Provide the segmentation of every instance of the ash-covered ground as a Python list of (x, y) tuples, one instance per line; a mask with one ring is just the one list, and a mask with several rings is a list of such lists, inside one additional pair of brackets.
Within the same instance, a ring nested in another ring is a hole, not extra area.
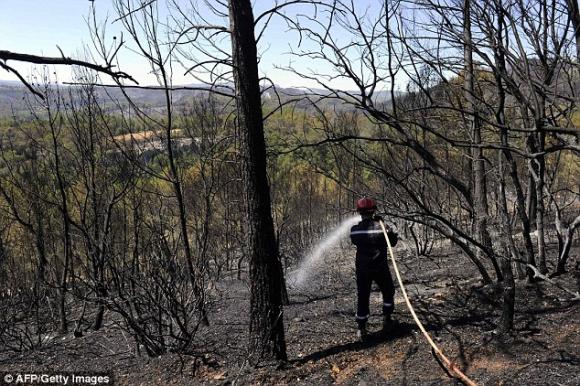
[[(356, 342), (354, 260), (354, 250), (349, 247), (337, 248), (327, 254), (318, 274), (312, 276), (301, 289), (290, 289), (290, 305), (285, 308), (285, 323), (289, 362), (281, 364), (266, 363), (258, 368), (250, 367), (246, 360), (248, 289), (246, 283), (232, 278), (218, 283), (212, 294), (210, 326), (202, 328), (196, 337), (197, 352), (191, 355), (168, 354), (154, 359), (139, 355), (131, 338), (116, 325), (112, 314), (107, 314), (107, 327), (97, 332), (88, 332), (78, 339), (68, 335), (56, 338), (51, 344), (35, 350), (20, 353), (5, 351), (0, 354), (0, 371), (95, 371), (112, 373), (115, 385), (280, 384), (303, 385), (454, 385), (459, 383), (448, 377), (438, 364), (407, 310), (398, 291), (395, 315), (398, 325), (397, 331), (386, 337), (381, 335), (380, 292), (374, 291), (371, 298), (372, 315), (368, 325), (372, 335), (370, 341), (364, 344)], [(419, 317), (448, 357), (479, 385), (580, 385), (580, 302), (570, 300), (570, 295), (546, 281), (530, 284), (518, 280), (515, 330), (513, 336), (499, 337), (493, 333), (501, 311), (497, 286), (482, 286), (475, 269), (464, 255), (445, 246), (435, 249), (429, 257), (417, 257), (401, 246), (396, 249), (405, 283)], [(580, 272), (573, 271), (553, 279), (572, 291), (579, 291)], [(579, 247), (575, 247), (571, 256), (577, 256)]]

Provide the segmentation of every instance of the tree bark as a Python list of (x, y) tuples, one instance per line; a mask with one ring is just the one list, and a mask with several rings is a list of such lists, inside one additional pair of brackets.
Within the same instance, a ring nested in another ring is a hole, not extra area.
[(38, 292), (45, 282), (45, 277), (46, 269), (48, 262), (46, 255), (44, 227), (41, 209), (39, 204), (36, 201), (32, 206), (36, 224), (36, 231), (34, 231), (35, 245), (38, 257), (37, 271), (35, 283), (35, 293), (38, 294)]
[(167, 144), (167, 154), (170, 172), (171, 182), (176, 198), (179, 214), (179, 223), (183, 242), (184, 252), (190, 280), (193, 292), (196, 299), (196, 308), (198, 312), (201, 323), (206, 326), (210, 326), (205, 303), (205, 295), (203, 285), (203, 271), (197, 267), (203, 266), (203, 263), (194, 264), (187, 222), (187, 214), (186, 210), (182, 184), (175, 158), (172, 139), (173, 123), (173, 115), (171, 94), (168, 89), (169, 81), (165, 68), (161, 59), (159, 57), (158, 66), (163, 84), (166, 88), (164, 95), (167, 112), (166, 116), (167, 120), (165, 128), (165, 140)]
[(7, 259), (8, 253), (3, 240), (3, 236), (1, 232), (0, 233), (0, 280), (5, 283), (6, 281), (4, 270), (4, 264)]
[[(537, 266), (532, 242), (530, 234), (531, 230), (531, 222), (525, 210), (525, 208), (520, 205), (523, 199), (523, 192), (521, 189), (516, 191), (518, 195), (518, 214), (520, 217), (522, 224), (522, 234), (526, 250), (527, 265)], [(527, 107), (521, 103), (520, 108), (524, 126), (530, 122)], [(527, 149), (534, 153), (534, 142), (531, 134), (526, 140)], [(532, 194), (532, 185), (535, 188), (534, 180), (531, 172), (529, 170), (529, 188), (528, 195)], [(528, 268), (526, 269), (528, 280), (530, 282), (535, 280), (533, 271)], [(532, 200), (534, 203), (534, 211), (529, 213), (536, 217), (536, 208), (537, 204), (535, 198)], [(528, 210), (532, 207), (528, 206)], [(509, 168), (513, 169), (513, 166)]]
[(283, 309), (281, 296), (282, 272), (279, 266), (279, 256), (271, 212), (271, 206), (266, 169), (266, 154), (257, 61), (257, 51), (254, 33), (254, 19), (250, 0), (229, 0), (230, 27), (238, 119), (241, 133), (241, 152), (244, 159), (244, 177), (247, 200), (248, 233), (250, 252), (250, 331), (249, 350), (252, 362), (256, 363), (261, 360), (287, 360), (283, 323)]
[[(528, 175), (528, 192), (526, 196), (526, 212), (528, 217), (529, 223), (535, 225), (536, 221), (537, 205), (537, 197), (535, 189), (535, 183), (533, 177), (530, 172)], [(532, 227), (530, 224), (530, 228)]]
[[(544, 155), (540, 155), (536, 159), (531, 161), (532, 165), (531, 166), (535, 173), (535, 186), (537, 206), (536, 221), (536, 226), (538, 249), (538, 267), (541, 273), (543, 274), (547, 273), (546, 258), (545, 233), (545, 214), (544, 195), (545, 173), (545, 159)], [(544, 152), (545, 134), (541, 131), (537, 134), (538, 146), (538, 152)], [(538, 131), (543, 128), (543, 118), (541, 122), (537, 122)]]
[(566, 272), (566, 265), (569, 255), (573, 241), (573, 237), (576, 230), (580, 225), (580, 216), (577, 216), (566, 229), (566, 231), (563, 240), (560, 235), (559, 246), (559, 252), (557, 266), (555, 274), (561, 274)]
[[(502, 334), (507, 333), (513, 329), (514, 314), (515, 306), (515, 285), (511, 262), (512, 258), (517, 259), (518, 253), (513, 238), (513, 230), (510, 222), (506, 194), (506, 187), (504, 158), (509, 163), (514, 162), (508, 149), (508, 133), (505, 116), (505, 110), (506, 94), (502, 79), (502, 74), (505, 70), (505, 56), (503, 50), (497, 49), (494, 53), (495, 59), (499, 69), (495, 74), (498, 99), (498, 106), (495, 114), (497, 123), (500, 128), (500, 140), (503, 150), (498, 153), (498, 164), (497, 168), (498, 184), (498, 194), (500, 217), (500, 230), (502, 235), (500, 238), (504, 253), (501, 263), (502, 274), (504, 279), (502, 283), (503, 295), (502, 313), (498, 331)], [(500, 0), (496, 5), (498, 25), (496, 38), (499, 43), (498, 46), (502, 44), (504, 37), (503, 33), (504, 29), (504, 11)]]
[(63, 226), (63, 253), (64, 257), (63, 266), (61, 273), (59, 293), (59, 306), (60, 330), (63, 334), (68, 331), (68, 325), (66, 307), (66, 299), (68, 288), (69, 269), (72, 263), (72, 243), (70, 231), (70, 226), (68, 204), (65, 182), (62, 174), (60, 153), (57, 135), (56, 121), (59, 117), (53, 117), (50, 109), (48, 115), (52, 143), (54, 155), (54, 165), (58, 191), (61, 199), (60, 206), (60, 211), (62, 216)]
[(578, 0), (567, 0), (567, 4), (568, 8), (569, 16), (571, 20), (574, 31), (575, 43), (576, 47), (577, 65), (580, 65), (580, 12), (579, 7)]
[[(485, 161), (483, 157), (483, 152), (480, 146), (482, 142), (481, 133), (481, 127), (476, 109), (475, 96), (475, 88), (473, 54), (471, 24), (471, 0), (464, 0), (463, 8), (464, 12), (463, 16), (464, 22), (463, 30), (464, 48), (464, 59), (465, 63), (464, 72), (464, 96), (466, 104), (467, 118), (472, 134), (472, 140), (473, 146), (471, 150), (472, 154), (473, 186), (474, 218), (473, 217), (474, 232), (476, 239), (490, 251), (488, 257), (491, 261), (495, 271), (498, 280), (502, 280), (502, 275), (501, 270), (494, 255), (491, 246), (491, 239), (487, 227), (487, 221), (488, 213), (486, 179), (485, 170)], [(481, 249), (477, 249), (477, 255), (480, 260), (484, 253)]]

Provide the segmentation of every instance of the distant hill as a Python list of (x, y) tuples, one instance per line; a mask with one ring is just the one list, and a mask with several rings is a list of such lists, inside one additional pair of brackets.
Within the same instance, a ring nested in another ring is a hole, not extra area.
[[(18, 116), (28, 115), (29, 109), (29, 104), (26, 100), (32, 100), (32, 95), (23, 84), (17, 81), (0, 81), (0, 117), (8, 117), (14, 114)], [(148, 88), (126, 88), (126, 93), (137, 106), (144, 107), (154, 110), (165, 106), (165, 96), (163, 90)], [(309, 94), (309, 90), (305, 88), (292, 88), (276, 87), (276, 91), (272, 89), (265, 90), (263, 96), (265, 102), (277, 102), (278, 95), (282, 101)], [(111, 100), (117, 100), (122, 106), (126, 104), (126, 100), (121, 90), (115, 87), (98, 87), (99, 99), (103, 100), (109, 108), (116, 109), (115, 105)], [(185, 106), (189, 101), (205, 92), (200, 90), (189, 90), (185, 89), (173, 91), (173, 104), (177, 106)], [(384, 102), (390, 99), (390, 92), (382, 91), (376, 93), (376, 102)], [(336, 106), (342, 104), (330, 98), (324, 101), (324, 106)], [(328, 91), (321, 89), (311, 89), (310, 92), (320, 95), (325, 95)], [(180, 87), (206, 88), (205, 85), (195, 85), (175, 86)], [(224, 86), (218, 90), (230, 94), (232, 89)], [(62, 85), (61, 88), (69, 90), (77, 86)], [(300, 103), (297, 107), (308, 108), (308, 103)]]
[(17, 113), (28, 110), (25, 100), (26, 96), (31, 94), (21, 83), (14, 81), (0, 81), (0, 116), (11, 116), (13, 108), (16, 114)]
[[(33, 96), (26, 87), (19, 82), (15, 81), (0, 81), (0, 117), (5, 117), (13, 114), (22, 115), (29, 113), (29, 104), (26, 100), (32, 100)], [(163, 90), (131, 88), (127, 88), (126, 92), (135, 104), (141, 107), (156, 108), (164, 106), (165, 102), (165, 97)], [(113, 101), (117, 101), (122, 105), (126, 104), (126, 100), (122, 92), (119, 88), (111, 87), (97, 87), (97, 96), (109, 107), (114, 106)], [(186, 100), (200, 93), (202, 91), (180, 90), (173, 93), (173, 102), (178, 105), (183, 104)], [(61, 85), (62, 89), (66, 91), (73, 90), (76, 86)]]

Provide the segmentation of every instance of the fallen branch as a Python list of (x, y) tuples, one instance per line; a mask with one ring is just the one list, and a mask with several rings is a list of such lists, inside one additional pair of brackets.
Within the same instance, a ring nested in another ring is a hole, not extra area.
[(552, 284), (563, 291), (571, 295), (573, 297), (572, 298), (568, 300), (576, 301), (580, 300), (580, 293), (578, 292), (574, 292), (563, 286), (542, 273), (534, 266), (530, 264), (527, 264), (527, 267), (532, 270), (534, 274), (534, 278), (539, 278), (543, 280)]

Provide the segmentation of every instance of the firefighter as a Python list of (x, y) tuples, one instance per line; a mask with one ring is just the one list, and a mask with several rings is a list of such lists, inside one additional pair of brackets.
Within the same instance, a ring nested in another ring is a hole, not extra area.
[[(357, 297), (357, 308), (356, 319), (358, 326), (357, 338), (363, 342), (367, 336), (366, 324), (370, 314), (369, 304), (372, 281), (376, 282), (382, 294), (383, 302), (382, 308), (383, 316), (383, 333), (388, 333), (393, 327), (391, 316), (394, 309), (394, 286), (387, 260), (388, 256), (387, 244), (379, 222), (383, 219), (375, 214), (377, 207), (373, 199), (365, 197), (357, 200), (357, 210), (361, 216), (362, 220), (351, 228), (350, 237), (352, 242), (357, 248), (355, 265), (356, 271)], [(395, 246), (398, 239), (397, 234), (386, 227), (391, 246)]]

